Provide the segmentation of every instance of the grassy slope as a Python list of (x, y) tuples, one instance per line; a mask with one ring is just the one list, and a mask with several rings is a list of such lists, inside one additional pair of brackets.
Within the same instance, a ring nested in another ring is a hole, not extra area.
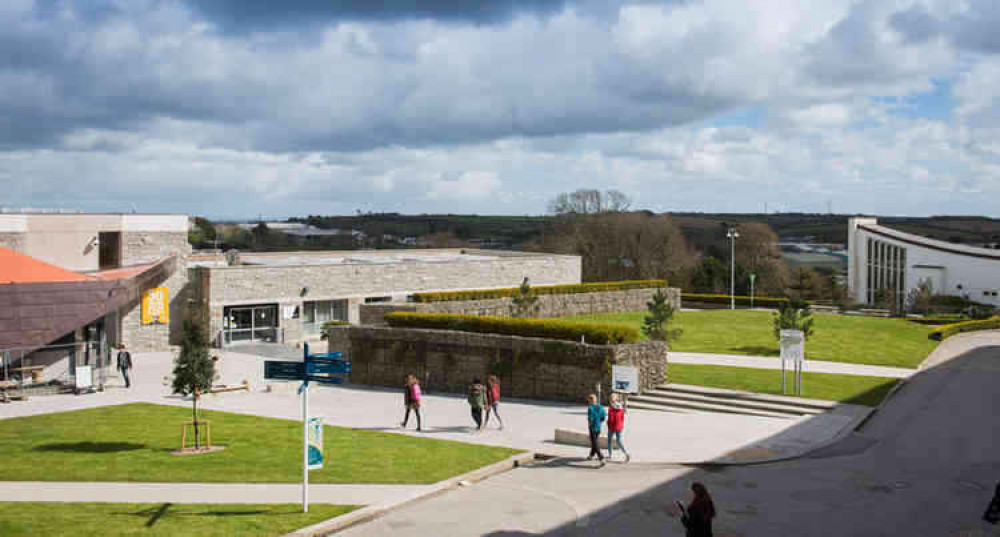
[(221, 535), (262, 536), (281, 535), (349, 512), (357, 507), (316, 504), (311, 504), (309, 513), (302, 513), (301, 505), (145, 504), (94, 503), (2, 502), (0, 506), (0, 536), (119, 535), (210, 537)]
[[(0, 469), (3, 480), (187, 482), (298, 482), (301, 478), (302, 423), (213, 411), (201, 412), (201, 418), (211, 420), (213, 443), (228, 446), (225, 450), (212, 454), (177, 457), (169, 452), (179, 447), (181, 423), (190, 420), (190, 409), (148, 404), (133, 404), (2, 420), (0, 422)], [(312, 483), (433, 483), (509, 457), (515, 450), (393, 434), (326, 426), (324, 433), (327, 460), (324, 468), (309, 472)]]
[[(807, 359), (913, 368), (917, 367), (938, 344), (926, 338), (932, 327), (923, 326), (898, 319), (815, 314), (815, 335), (805, 344)], [(676, 351), (763, 356), (778, 356), (779, 350), (778, 343), (773, 336), (772, 314), (766, 311), (732, 310), (705, 310), (694, 312), (676, 312), (671, 327), (681, 327), (685, 331), (681, 340), (671, 343), (671, 348)], [(628, 312), (624, 313), (577, 316), (567, 319), (617, 323), (637, 327), (641, 326), (645, 312)]]
[[(668, 369), (670, 382), (771, 394), (781, 395), (781, 370), (773, 370), (705, 365), (671, 364)], [(802, 389), (801, 397), (843, 402), (862, 405), (876, 406), (899, 380), (890, 378), (803, 372)], [(788, 395), (793, 395), (794, 381), (790, 370), (787, 376)]]

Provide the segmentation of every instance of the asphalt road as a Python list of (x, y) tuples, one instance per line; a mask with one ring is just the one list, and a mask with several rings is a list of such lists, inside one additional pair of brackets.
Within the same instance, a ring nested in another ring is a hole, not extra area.
[(1000, 332), (986, 332), (946, 341), (937, 360), (915, 376), (860, 431), (841, 442), (802, 459), (759, 466), (700, 468), (647, 464), (610, 464), (603, 469), (588, 461), (563, 459), (528, 468), (521, 468), (401, 510), (370, 523), (347, 530), (342, 535), (391, 535), (395, 537), (438, 535), (508, 537), (523, 536), (684, 535), (671, 503), (676, 499), (689, 500), (688, 487), (693, 480), (703, 481), (713, 493), (719, 513), (715, 527), (717, 536), (1000, 536), (1000, 528), (980, 521), (1000, 476), (1000, 337)]

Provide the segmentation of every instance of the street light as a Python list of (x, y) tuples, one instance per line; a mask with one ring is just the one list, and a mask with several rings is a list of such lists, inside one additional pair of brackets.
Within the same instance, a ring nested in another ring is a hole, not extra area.
[(739, 237), (738, 231), (734, 228), (729, 228), (727, 231), (727, 238), (729, 238), (731, 242), (731, 309), (735, 310), (735, 239)]

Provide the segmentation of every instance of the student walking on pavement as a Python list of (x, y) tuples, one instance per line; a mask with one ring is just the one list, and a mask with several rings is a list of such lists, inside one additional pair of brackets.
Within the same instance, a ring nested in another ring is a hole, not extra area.
[(622, 433), (624, 428), (625, 410), (623, 406), (619, 401), (619, 397), (617, 393), (610, 394), (610, 401), (607, 420), (608, 424), (608, 458), (613, 460), (613, 445), (616, 440), (618, 446), (625, 456), (625, 463), (630, 462), (630, 456), (622, 442)]
[(498, 411), (498, 405), (500, 397), (501, 388), (499, 380), (496, 375), (492, 374), (488, 376), (486, 388), (487, 388), (487, 399), (488, 405), (485, 411), (485, 418), (483, 427), (485, 428), (488, 424), (491, 412), (499, 423), (499, 429), (503, 430), (504, 426), (503, 421)]
[(416, 417), (417, 427), (418, 432), (422, 431), (422, 421), (420, 409), (421, 405), (421, 392), (418, 380), (412, 373), (406, 376), (406, 382), (404, 390), (404, 405), (406, 409), (404, 419), (400, 426), (405, 429), (408, 422), (411, 410), (413, 411)]
[(597, 455), (601, 467), (605, 466), (605, 461), (602, 452), (598, 446), (598, 440), (602, 427), (602, 425), (606, 418), (606, 413), (603, 407), (598, 402), (596, 395), (590, 394), (588, 397), (588, 428), (591, 450), (586, 460), (591, 460)]
[(481, 432), (483, 425), (483, 410), (487, 404), (486, 389), (478, 377), (473, 379), (469, 389), (468, 402), (470, 406), (472, 417), (476, 424), (476, 430)]
[(716, 514), (714, 503), (704, 484), (695, 481), (691, 486), (694, 497), (692, 501), (684, 511), (681, 521), (685, 528), (687, 537), (713, 537), (712, 525), (712, 521)]
[(129, 373), (132, 367), (132, 362), (130, 353), (127, 351), (126, 346), (122, 344), (117, 355), (117, 368), (121, 373), (125, 382), (126, 388), (130, 388), (130, 377)]

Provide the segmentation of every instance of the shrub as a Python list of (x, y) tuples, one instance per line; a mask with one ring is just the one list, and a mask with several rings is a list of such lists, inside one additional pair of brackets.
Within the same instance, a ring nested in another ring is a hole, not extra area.
[(1000, 329), (1000, 316), (996, 316), (986, 320), (967, 321), (940, 326), (934, 329), (928, 336), (931, 339), (941, 341), (947, 338), (960, 333), (983, 330)]
[(452, 330), (468, 332), (500, 334), (553, 339), (580, 342), (582, 338), (587, 344), (615, 344), (632, 343), (639, 340), (639, 332), (635, 328), (611, 324), (571, 322), (562, 320), (445, 314), (402, 312), (394, 312), (385, 315), (385, 320), (390, 326)]
[[(724, 294), (688, 293), (681, 293), (682, 303), (693, 302), (724, 304), (730, 304), (730, 295)], [(777, 308), (788, 304), (789, 299), (785, 298), (763, 297), (753, 297), (753, 306)], [(751, 298), (746, 296), (735, 296), (735, 301), (737, 305), (749, 306), (751, 302)]]
[(331, 320), (323, 323), (321, 330), (321, 340), (328, 340), (328, 328), (335, 326), (339, 326), (350, 325), (350, 321), (336, 320)]
[[(535, 286), (530, 289), (534, 295), (568, 294), (575, 294), (649, 288), (666, 287), (667, 283), (665, 280), (630, 280), (626, 281), (600, 282), (564, 285)], [(520, 291), (520, 287), (489, 289), (420, 293), (412, 294), (412, 301), (421, 303), (508, 298), (516, 296)]]

